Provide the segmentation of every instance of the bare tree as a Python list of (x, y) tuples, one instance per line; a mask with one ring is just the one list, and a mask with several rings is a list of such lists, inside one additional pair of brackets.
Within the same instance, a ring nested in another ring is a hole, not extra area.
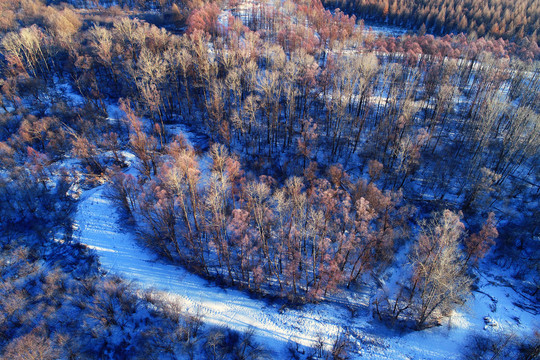
[(416, 329), (421, 329), (435, 325), (441, 317), (449, 315), (456, 306), (462, 305), (469, 294), (472, 281), (467, 272), (465, 256), (460, 247), (460, 241), (466, 229), (461, 221), (461, 215), (446, 210), (429, 221), (423, 224), (420, 235), (409, 252), (410, 272), (402, 276), (402, 281), (395, 290), (383, 289), (383, 294), (374, 300), (375, 312), (382, 318), (389, 318), (393, 321), (414, 320)]
[(443, 213), (423, 226), (421, 233), (410, 254), (410, 260), (413, 268), (411, 283), (414, 304), (413, 309), (417, 327), (421, 329), (439, 317), (447, 315), (458, 305), (464, 304), (465, 299), (470, 293), (470, 286), (472, 282), (466, 271), (464, 255), (459, 246), (465, 231), (464, 225), (461, 221), (461, 216), (446, 209)]

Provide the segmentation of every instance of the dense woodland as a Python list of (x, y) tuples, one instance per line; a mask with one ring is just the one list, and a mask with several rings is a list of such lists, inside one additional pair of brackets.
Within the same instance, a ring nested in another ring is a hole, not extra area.
[[(397, 38), (373, 35), (342, 12), (326, 10), (319, 1), (287, 1), (280, 7), (258, 2), (248, 7), (239, 2), (131, 3), (103, 8), (87, 2), (57, 5), (25, 0), (2, 3), (1, 45), (0, 132), (0, 228), (7, 242), (25, 235), (48, 242), (60, 227), (69, 238), (76, 201), (72, 193), (74, 185), (88, 188), (108, 181), (110, 194), (143, 243), (164, 257), (206, 277), (259, 294), (284, 298), (294, 303), (328, 299), (367, 283), (382, 287), (373, 300), (375, 316), (381, 320), (421, 329), (435, 324), (468, 298), (480, 264), (492, 248), (490, 262), (518, 268), (517, 274), (528, 274), (522, 295), (538, 306), (540, 281), (538, 233), (539, 225), (540, 73), (538, 44), (522, 37), (539, 21), (532, 9), (512, 27), (504, 21), (507, 41), (458, 36), (407, 35)], [(389, 267), (404, 268), (395, 288), (380, 286)], [(389, 18), (421, 24), (409, 14), (389, 10)], [(180, 123), (200, 140), (194, 143), (173, 129)], [(111, 118), (110, 108), (118, 106), (123, 116)], [(461, 28), (443, 20), (437, 29)], [(137, 161), (128, 164), (125, 153), (134, 154)], [(482, 17), (501, 8), (493, 3)], [(447, 13), (447, 21), (460, 19)]]
[(530, 41), (538, 42), (538, 31), (540, 27), (540, 3), (535, 0), (488, 0), (482, 1), (468, 0), (462, 1), (444, 0), (324, 0), (323, 5), (335, 8), (340, 8), (349, 13), (354, 13), (360, 18), (393, 24), (420, 30), (423, 34), (427, 31), (437, 34), (457, 33), (474, 34), (481, 36), (499, 37), (519, 41), (527, 37)]

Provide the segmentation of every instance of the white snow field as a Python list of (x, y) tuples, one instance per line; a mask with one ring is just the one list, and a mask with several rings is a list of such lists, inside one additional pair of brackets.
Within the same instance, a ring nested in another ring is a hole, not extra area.
[[(164, 293), (169, 299), (180, 303), (185, 312), (202, 315), (205, 322), (213, 325), (224, 326), (241, 331), (253, 328), (258, 341), (272, 351), (276, 359), (287, 358), (287, 343), (296, 342), (304, 346), (311, 346), (321, 337), (329, 344), (341, 332), (348, 331), (349, 337), (357, 346), (357, 356), (366, 359), (459, 359), (467, 341), (473, 333), (513, 331), (517, 333), (529, 333), (537, 321), (534, 316), (525, 312), (513, 305), (516, 295), (511, 289), (493, 285), (494, 278), (483, 277), (480, 283), (482, 291), (490, 294), (497, 302), (482, 293), (474, 292), (475, 298), (469, 301), (468, 306), (450, 318), (446, 325), (419, 332), (398, 333), (385, 327), (373, 319), (362, 296), (351, 293), (345, 301), (353, 302), (359, 305), (359, 310), (353, 318), (345, 306), (330, 302), (305, 306), (300, 309), (280, 309), (279, 305), (252, 298), (246, 293), (236, 290), (225, 290), (179, 267), (159, 261), (150, 251), (139, 246), (134, 235), (122, 227), (113, 203), (104, 196), (106, 184), (86, 191), (81, 197), (76, 219), (80, 241), (95, 250), (105, 271), (118, 274), (146, 289), (153, 288)], [(486, 325), (484, 319), (489, 316), (491, 325)]]

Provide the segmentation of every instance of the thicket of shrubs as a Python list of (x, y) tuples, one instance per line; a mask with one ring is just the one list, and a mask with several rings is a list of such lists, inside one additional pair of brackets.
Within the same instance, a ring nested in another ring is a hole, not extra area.
[(204, 319), (183, 313), (180, 304), (165, 299), (157, 292), (143, 291), (116, 276), (103, 276), (99, 274), (95, 263), (82, 252), (77, 268), (71, 268), (69, 273), (47, 261), (43, 261), (40, 255), (40, 247), (28, 247), (29, 239), (21, 238), (16, 241), (1, 242), (0, 255), (0, 357), (7, 359), (93, 359), (100, 358), (131, 359), (178, 358), (207, 359), (270, 359), (270, 353), (255, 341), (251, 332), (241, 334), (225, 328), (210, 328), (204, 325)]
[(540, 333), (536, 331), (532, 334), (525, 337), (520, 337), (515, 334), (511, 333), (489, 334), (491, 335), (477, 334), (472, 336), (468, 344), (463, 351), (463, 357), (465, 360), (482, 359), (505, 359), (532, 360), (540, 358)]

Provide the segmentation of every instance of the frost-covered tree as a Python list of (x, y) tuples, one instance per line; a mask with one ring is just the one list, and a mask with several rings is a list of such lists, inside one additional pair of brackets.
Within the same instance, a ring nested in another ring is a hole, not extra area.
[(413, 310), (417, 327), (422, 328), (431, 321), (442, 315), (448, 315), (453, 308), (464, 303), (465, 299), (470, 293), (470, 287), (472, 280), (466, 273), (466, 264), (463, 253), (460, 247), (460, 241), (464, 234), (465, 228), (460, 215), (446, 209), (441, 215), (424, 225), (420, 235), (410, 254), (410, 259), (413, 270), (411, 280), (411, 289), (414, 293), (413, 299), (414, 303)]
[(465, 232), (465, 227), (461, 220), (461, 214), (457, 214), (447, 209), (429, 221), (423, 224), (419, 235), (408, 254), (410, 271), (401, 276), (401, 281), (394, 290), (394, 294), (385, 293), (374, 301), (379, 318), (388, 317), (393, 320), (413, 320), (416, 328), (421, 329), (435, 325), (441, 317), (449, 315), (453, 309), (464, 303), (471, 290), (472, 280), (467, 271), (466, 257), (460, 245)]

